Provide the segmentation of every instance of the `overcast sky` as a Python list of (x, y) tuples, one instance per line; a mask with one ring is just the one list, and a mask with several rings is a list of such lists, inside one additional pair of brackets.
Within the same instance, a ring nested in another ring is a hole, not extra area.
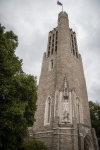
[[(16, 51), (16, 54), (20, 57), (18, 58), (23, 59), (23, 70), (28, 74), (36, 75), (39, 81), (39, 75), (40, 75), (43, 53), (46, 51), (47, 45), (48, 32), (57, 26), (58, 13), (62, 10), (61, 6), (57, 5), (57, 1), (55, 0), (0, 0), (0, 21), (2, 25), (6, 27), (6, 30), (13, 30), (13, 31), (18, 37), (19, 41), (19, 45)], [(69, 22), (70, 28), (71, 28), (76, 32), (79, 52), (82, 56), (87, 86), (88, 94), (88, 99), (93, 101), (95, 102), (96, 101), (100, 102), (100, 0), (62, 0), (59, 2), (63, 3), (64, 10), (68, 13), (69, 18)]]

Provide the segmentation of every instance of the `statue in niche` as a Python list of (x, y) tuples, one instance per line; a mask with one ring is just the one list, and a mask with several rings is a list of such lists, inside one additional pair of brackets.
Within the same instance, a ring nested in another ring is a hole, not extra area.
[(63, 115), (62, 122), (69, 122), (69, 105), (68, 100), (64, 100), (63, 103)]

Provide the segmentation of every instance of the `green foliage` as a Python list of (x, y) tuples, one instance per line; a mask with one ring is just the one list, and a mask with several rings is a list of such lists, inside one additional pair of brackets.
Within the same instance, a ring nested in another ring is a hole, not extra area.
[(99, 150), (100, 148), (100, 138), (98, 138)]
[(4, 27), (0, 25), (0, 150), (13, 150), (21, 145), (25, 136), (27, 132), (27, 128), (28, 126), (32, 126), (35, 120), (34, 119), (34, 114), (36, 110), (37, 90), (36, 81), (36, 77), (32, 76), (33, 75), (27, 75), (23, 72), (22, 67), (22, 60), (21, 60), (15, 55), (15, 51), (18, 45), (18, 37), (12, 32), (14, 31), (5, 32), (5, 28)]
[(99, 103), (95, 103), (91, 101), (89, 103), (90, 110), (90, 114), (91, 118), (92, 127), (95, 128), (96, 134), (98, 139), (99, 137), (100, 139), (100, 104)]
[(47, 149), (44, 143), (40, 141), (32, 139), (30, 140), (29, 140), (23, 143), (22, 150), (47, 150)]

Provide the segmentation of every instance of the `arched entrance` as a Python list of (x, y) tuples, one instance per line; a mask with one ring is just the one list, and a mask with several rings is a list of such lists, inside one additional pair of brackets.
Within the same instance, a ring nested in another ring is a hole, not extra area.
[(93, 150), (93, 147), (91, 139), (88, 135), (86, 137), (85, 135), (84, 142), (84, 150)]

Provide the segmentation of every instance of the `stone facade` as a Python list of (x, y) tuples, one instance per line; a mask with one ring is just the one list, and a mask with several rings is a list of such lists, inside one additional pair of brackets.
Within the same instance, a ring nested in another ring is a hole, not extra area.
[(58, 26), (49, 32), (48, 39), (47, 50), (44, 54), (41, 72), (38, 89), (38, 93), (37, 110), (35, 115), (36, 121), (33, 128), (34, 138), (44, 141), (49, 150), (98, 150), (98, 146), (97, 141), (94, 130), (91, 129), (90, 115), (88, 101), (86, 86), (81, 56), (78, 51), (77, 41), (76, 37), (76, 33), (71, 30), (69, 26), (68, 16), (66, 12), (61, 12), (58, 16)]

